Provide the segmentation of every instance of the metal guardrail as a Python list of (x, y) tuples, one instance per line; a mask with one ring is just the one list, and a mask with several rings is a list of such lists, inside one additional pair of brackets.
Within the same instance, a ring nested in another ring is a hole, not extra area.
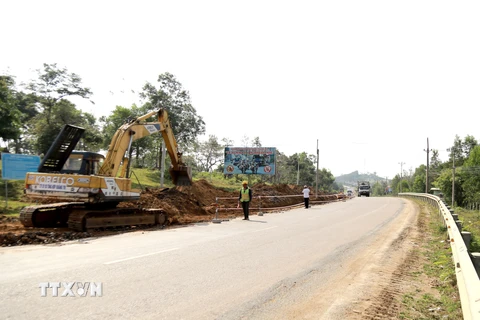
[(444, 223), (447, 229), (451, 247), (457, 282), (461, 303), (463, 316), (465, 320), (480, 320), (480, 280), (469, 254), (467, 247), (451, 211), (439, 197), (428, 194), (416, 193), (399, 193), (400, 197), (412, 198), (427, 202), (435, 206), (439, 209), (439, 214), (443, 217)]

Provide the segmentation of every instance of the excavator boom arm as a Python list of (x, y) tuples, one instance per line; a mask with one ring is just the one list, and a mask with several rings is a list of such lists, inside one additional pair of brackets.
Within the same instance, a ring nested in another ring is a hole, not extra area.
[[(175, 184), (191, 184), (191, 175), (190, 168), (186, 167), (182, 160), (182, 154), (178, 151), (178, 147), (168, 117), (166, 110), (160, 109), (161, 110), (151, 112), (130, 121), (124, 124), (117, 130), (112, 139), (104, 162), (98, 174), (112, 177), (116, 177), (122, 163), (126, 165), (126, 153), (130, 150), (132, 142), (160, 131), (161, 132), (169, 155), (172, 163), (172, 167), (170, 171)], [(157, 114), (157, 121), (153, 122), (144, 121)]]
[(166, 110), (162, 109), (159, 112), (159, 121), (161, 125), (162, 129), (162, 136), (166, 145), (166, 148), (174, 168), (177, 168), (184, 165), (182, 159), (182, 154), (178, 150), (178, 146), (171, 127)]
[(173, 133), (169, 120), (167, 111), (163, 109), (160, 109), (158, 114), (159, 118), (158, 118), (161, 125), (161, 130), (164, 141), (171, 160), (172, 166), (170, 169), (170, 174), (175, 185), (191, 185), (192, 178), (191, 177), (191, 168), (186, 166), (186, 165), (183, 161), (181, 152), (179, 152), (176, 140)]

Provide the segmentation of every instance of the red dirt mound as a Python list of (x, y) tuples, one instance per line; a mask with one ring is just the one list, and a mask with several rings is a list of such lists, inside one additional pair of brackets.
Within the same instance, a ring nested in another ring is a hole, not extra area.
[[(218, 219), (231, 218), (237, 215), (242, 215), (242, 209), (237, 209), (238, 191), (230, 192), (217, 188), (203, 179), (195, 182), (190, 186), (181, 186), (170, 188), (147, 189), (141, 196), (141, 200), (121, 203), (120, 207), (130, 207), (159, 208), (166, 212), (168, 220), (167, 225), (180, 225), (198, 222), (210, 221), (218, 215)], [(91, 231), (83, 233), (72, 232), (66, 228), (24, 228), (17, 218), (12, 218), (0, 215), (0, 246), (19, 245), (37, 243), (49, 243), (94, 236), (103, 236), (131, 230), (139, 230), (133, 227), (120, 228), (113, 231)], [(285, 206), (301, 205), (303, 201), (302, 194), (303, 186), (281, 184), (277, 185), (269, 185), (261, 183), (251, 186), (254, 198), (251, 205), (252, 213), (261, 209), (275, 208), (275, 210), (285, 210)], [(319, 193), (318, 198), (314, 194), (311, 198), (311, 204), (334, 201), (345, 196)]]

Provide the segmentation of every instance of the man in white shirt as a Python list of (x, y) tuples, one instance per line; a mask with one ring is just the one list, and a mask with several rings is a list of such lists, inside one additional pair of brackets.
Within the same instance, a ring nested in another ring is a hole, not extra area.
[(309, 207), (309, 196), (310, 190), (307, 185), (304, 185), (304, 189), (302, 190), (304, 198), (305, 209), (308, 209)]

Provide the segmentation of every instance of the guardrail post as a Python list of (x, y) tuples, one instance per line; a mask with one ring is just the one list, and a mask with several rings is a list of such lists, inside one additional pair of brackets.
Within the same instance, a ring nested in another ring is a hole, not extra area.
[(472, 253), (471, 252), (472, 261), (478, 276), (479, 276), (480, 279), (480, 253), (476, 252)]
[(471, 232), (463, 231), (461, 231), (461, 234), (467, 249), (469, 251), (470, 249), (472, 237)]
[(455, 221), (455, 222), (460, 233), (461, 231), (462, 233), (463, 221), (457, 220), (455, 220)]
[(216, 202), (215, 207), (216, 205), (215, 218), (211, 221), (214, 223), (219, 223), (223, 222), (219, 219), (218, 218), (218, 197), (216, 197)]

